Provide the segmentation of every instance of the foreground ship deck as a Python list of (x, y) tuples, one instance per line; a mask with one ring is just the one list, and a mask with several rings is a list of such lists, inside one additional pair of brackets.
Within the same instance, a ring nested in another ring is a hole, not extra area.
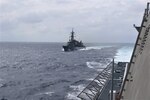
[[(132, 56), (130, 61), (128, 65), (126, 66), (125, 71), (119, 75), (110, 72), (113, 70), (113, 65), (109, 66), (92, 81), (92, 82), (77, 96), (83, 100), (150, 100), (150, 56), (150, 14), (149, 5), (150, 3), (147, 3), (147, 7), (145, 10), (145, 11), (141, 25), (141, 26), (138, 27), (134, 25), (138, 32), (139, 33), (137, 38)], [(124, 73), (123, 81), (121, 85), (121, 87), (116, 87), (119, 83), (120, 85), (120, 81), (116, 81), (115, 83), (115, 79), (117, 79), (123, 75), (123, 73)], [(115, 92), (115, 93), (109, 91), (113, 91), (117, 89), (118, 93)]]
[(139, 35), (138, 35), (134, 50), (132, 55), (130, 63), (128, 67), (125, 79), (121, 90), (119, 100), (150, 100), (150, 14), (149, 5), (150, 3), (147, 3), (147, 7), (144, 14), (141, 26), (137, 27), (136, 27), (138, 31)]

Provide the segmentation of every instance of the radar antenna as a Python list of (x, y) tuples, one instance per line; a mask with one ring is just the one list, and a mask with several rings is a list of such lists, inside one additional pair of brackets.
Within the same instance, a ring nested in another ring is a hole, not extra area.
[(75, 40), (74, 39), (74, 32), (72, 27), (71, 37), (71, 41)]

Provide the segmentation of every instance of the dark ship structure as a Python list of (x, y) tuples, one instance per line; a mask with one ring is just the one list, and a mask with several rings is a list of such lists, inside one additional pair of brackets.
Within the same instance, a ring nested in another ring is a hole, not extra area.
[(68, 51), (72, 51), (80, 49), (85, 48), (84, 43), (83, 45), (82, 41), (77, 41), (74, 37), (74, 35), (75, 31), (74, 33), (73, 28), (71, 34), (69, 41), (68, 40), (67, 45), (63, 46), (63, 49), (66, 53)]

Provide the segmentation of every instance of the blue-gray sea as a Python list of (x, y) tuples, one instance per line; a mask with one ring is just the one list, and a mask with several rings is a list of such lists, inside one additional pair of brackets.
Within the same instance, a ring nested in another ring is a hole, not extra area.
[(8, 100), (78, 100), (77, 95), (83, 90), (85, 86), (87, 86), (96, 75), (102, 71), (102, 68), (105, 68), (107, 64), (111, 62), (112, 58), (114, 58), (119, 61), (129, 60), (133, 49), (133, 44), (86, 44), (87, 48), (81, 50), (70, 52), (66, 52), (62, 51), (62, 46), (64, 43), (18, 43), (12, 42), (14, 43), (6, 42), (1, 42), (0, 45), (0, 99), (5, 98)]

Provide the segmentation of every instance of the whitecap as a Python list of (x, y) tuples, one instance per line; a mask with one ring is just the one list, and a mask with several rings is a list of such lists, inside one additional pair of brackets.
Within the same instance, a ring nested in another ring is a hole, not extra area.
[(90, 78), (86, 80), (90, 81), (93, 81), (95, 79), (93, 78)]
[(45, 92), (44, 94), (51, 96), (53, 96), (51, 95), (55, 92)]
[(67, 99), (72, 100), (81, 100), (77, 97), (78, 93), (76, 92), (71, 92), (73, 93), (68, 93), (66, 97)]
[(3, 85), (3, 79), (0, 78), (0, 87), (3, 87), (4, 83)]
[(87, 67), (94, 69), (96, 69), (100, 71), (104, 69), (105, 67), (106, 69), (107, 64), (105, 64), (98, 62), (93, 61), (89, 62), (86, 62)]
[(55, 93), (53, 92), (46, 92), (42, 93), (38, 93), (37, 95), (44, 95), (44, 94), (49, 96), (53, 96), (51, 95)]
[(76, 96), (79, 95), (79, 93), (86, 87), (82, 84), (80, 85), (74, 86), (70, 86), (70, 88), (72, 88), (74, 92), (69, 92), (66, 96), (67, 99), (70, 100), (81, 100)]

